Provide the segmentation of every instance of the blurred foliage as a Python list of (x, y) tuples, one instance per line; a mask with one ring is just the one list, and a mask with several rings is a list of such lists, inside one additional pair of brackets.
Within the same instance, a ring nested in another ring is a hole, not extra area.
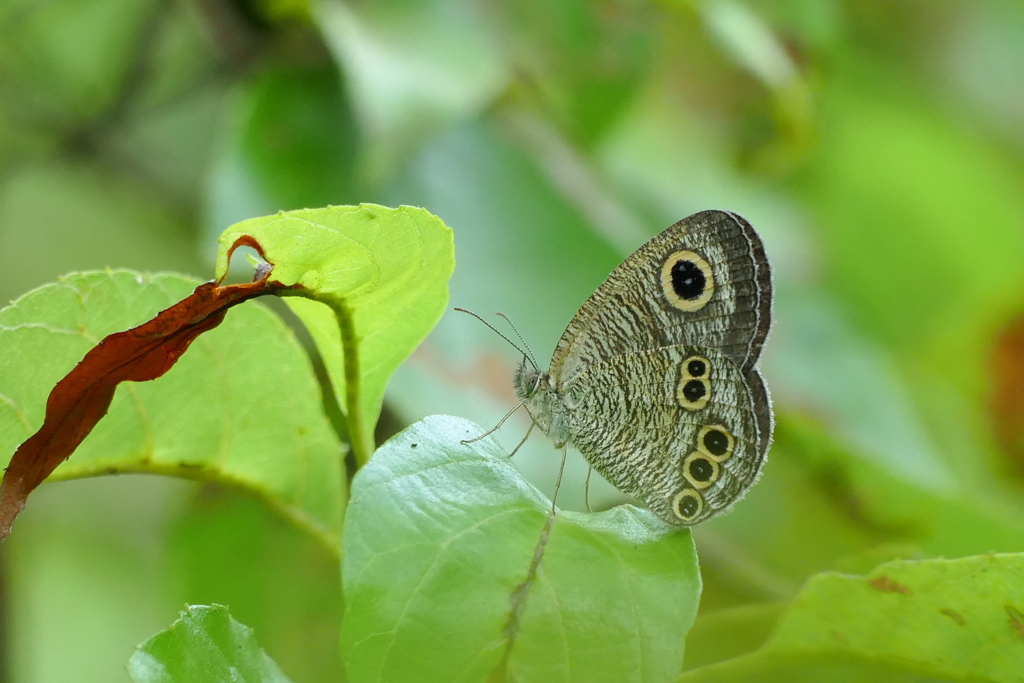
[[(777, 280), (776, 324), (762, 363), (780, 415), (779, 433), (761, 482), (732, 514), (694, 529), (705, 588), (685, 665), (711, 664), (761, 647), (809, 576), (829, 570), (867, 574), (882, 561), (1024, 550), (1024, 342), (1024, 7), (1012, 0), (781, 0), (769, 4), (730, 0), (631, 0), (487, 3), (471, 0), (250, 1), (8, 0), (0, 5), (0, 300), (6, 301), (72, 270), (118, 267), (211, 276), (217, 234), (236, 220), (304, 206), (366, 202), (423, 205), (454, 229), (458, 265), (450, 287), (453, 305), (509, 315), (539, 356), (547, 356), (576, 309), (623, 256), (674, 220), (703, 208), (724, 208), (744, 214), (763, 235)], [(3, 550), (3, 665), (13, 681), (126, 680), (122, 665), (136, 645), (166, 625), (184, 601), (230, 604), (233, 617), (258, 628), (260, 643), (294, 681), (337, 680), (335, 610), (323, 610), (312, 628), (310, 611), (340, 602), (336, 587), (320, 579), (332, 566), (315, 541), (237, 496), (224, 497), (207, 519), (208, 488), (134, 477), (44, 486)], [(469, 317), (449, 314), (391, 383), (384, 412), (397, 427), (432, 413), (450, 413), (493, 425), (514, 402), (510, 374), (517, 354)], [(559, 455), (537, 435), (516, 456), (517, 466), (550, 495)], [(558, 502), (581, 510), (585, 463), (571, 454)], [(293, 600), (241, 598), (235, 574), (267, 597), (286, 585)], [(610, 486), (595, 481), (591, 498), (601, 508), (622, 500)], [(498, 436), (511, 447), (527, 427), (517, 417)]]

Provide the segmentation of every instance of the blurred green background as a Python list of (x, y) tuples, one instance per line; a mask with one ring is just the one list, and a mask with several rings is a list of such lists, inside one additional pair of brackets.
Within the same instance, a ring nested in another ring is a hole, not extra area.
[[(211, 276), (216, 236), (232, 222), (285, 209), (363, 202), (423, 205), (455, 230), (457, 263), (451, 305), (510, 316), (539, 357), (547, 358), (573, 313), (618, 262), (652, 235), (691, 212), (714, 207), (739, 212), (759, 228), (773, 264), (777, 290), (775, 326), (762, 363), (781, 421), (763, 480), (731, 514), (694, 530), (706, 582), (700, 617), (687, 651), (687, 667), (752, 648), (810, 574), (832, 568), (861, 572), (888, 558), (1024, 551), (1024, 5), (1013, 0), (583, 1), (382, 0), (328, 1), (8, 0), (0, 5), (0, 302), (73, 270), (120, 267)], [(226, 603), (296, 683), (339, 680), (337, 559), (258, 504), (227, 490), (153, 477), (134, 476), (56, 484), (38, 491), (0, 555), (0, 668), (10, 681), (127, 681), (122, 665), (136, 644), (171, 622), (183, 603)], [(515, 402), (510, 379), (518, 355), (478, 322), (452, 312), (395, 378), (389, 390), (382, 437), (429, 413), (453, 413), (490, 427)], [(516, 459), (523, 472), (550, 494), (559, 458), (549, 441), (536, 434)], [(573, 454), (558, 502), (581, 509), (585, 462)], [(617, 503), (620, 494), (599, 481), (591, 493), (598, 507)], [(528, 426), (521, 414), (499, 436), (511, 448)], [(747, 630), (713, 638), (737, 614)]]

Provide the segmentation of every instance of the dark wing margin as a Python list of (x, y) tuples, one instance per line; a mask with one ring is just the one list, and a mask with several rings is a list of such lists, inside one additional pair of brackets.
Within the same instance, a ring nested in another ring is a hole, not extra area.
[[(740, 367), (746, 370), (752, 369), (757, 363), (771, 327), (774, 289), (772, 273), (762, 240), (750, 223), (738, 214), (724, 211), (740, 228), (748, 243), (756, 273), (755, 278), (759, 294), (756, 310), (757, 322), (747, 355)], [(760, 383), (763, 388), (763, 379)]]

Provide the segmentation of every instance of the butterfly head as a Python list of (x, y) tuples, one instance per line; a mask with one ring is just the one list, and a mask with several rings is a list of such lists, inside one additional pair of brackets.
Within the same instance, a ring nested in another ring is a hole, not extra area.
[(539, 369), (532, 365), (528, 359), (524, 358), (517, 368), (514, 379), (514, 385), (518, 398), (525, 403), (529, 403), (534, 397), (547, 377), (547, 373), (542, 373)]
[(558, 443), (563, 443), (569, 439), (568, 427), (565, 417), (565, 409), (551, 375), (536, 368), (527, 358), (517, 368), (514, 382), (517, 395), (538, 428), (553, 438)]

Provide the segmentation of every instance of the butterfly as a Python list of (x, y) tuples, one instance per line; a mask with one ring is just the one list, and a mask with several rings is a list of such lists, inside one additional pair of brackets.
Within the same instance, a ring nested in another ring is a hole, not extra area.
[(615, 269), (579, 309), (558, 342), (547, 373), (526, 357), (514, 373), (515, 390), (536, 425), (562, 447), (574, 445), (597, 471), (620, 490), (639, 499), (670, 525), (690, 526), (727, 511), (756, 482), (767, 456), (774, 422), (770, 398), (757, 364), (771, 324), (772, 276), (761, 238), (746, 220), (734, 213), (709, 209), (684, 218), (647, 242)]

